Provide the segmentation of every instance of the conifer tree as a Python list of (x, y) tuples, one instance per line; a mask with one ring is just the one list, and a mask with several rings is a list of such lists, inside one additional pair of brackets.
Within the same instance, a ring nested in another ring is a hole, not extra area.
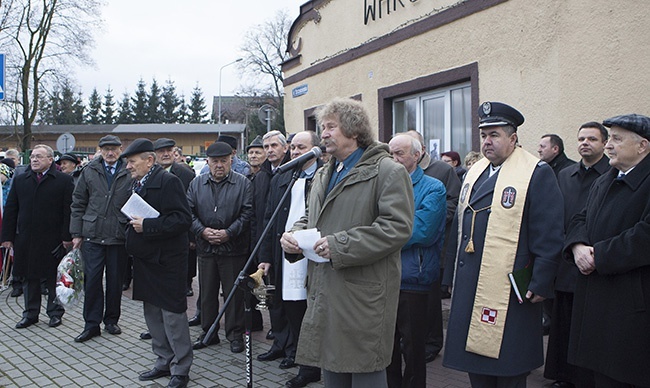
[(141, 124), (143, 123), (147, 123), (148, 116), (147, 113), (148, 98), (147, 93), (145, 89), (146, 85), (142, 78), (138, 81), (135, 94), (135, 98), (131, 98), (132, 104), (131, 106), (133, 114), (132, 117), (132, 122)]
[(96, 88), (94, 87), (89, 98), (88, 105), (88, 111), (85, 122), (88, 124), (100, 124), (101, 120), (101, 115), (102, 107), (101, 98)]
[(207, 115), (205, 101), (201, 90), (198, 85), (192, 90), (192, 95), (190, 100), (189, 109), (190, 113), (187, 121), (190, 123), (207, 123), (206, 117)]
[(112, 90), (109, 85), (106, 91), (106, 93), (104, 96), (104, 109), (102, 110), (101, 119), (102, 123), (107, 124), (113, 124), (116, 119), (115, 104), (114, 97), (112, 93)]

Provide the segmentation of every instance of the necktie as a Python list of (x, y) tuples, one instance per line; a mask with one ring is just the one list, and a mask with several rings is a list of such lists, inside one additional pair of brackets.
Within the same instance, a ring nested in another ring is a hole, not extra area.
[(113, 171), (115, 167), (114, 166), (106, 165), (106, 170), (107, 174), (106, 175), (108, 187), (110, 189), (112, 185), (114, 178)]
[(39, 182), (41, 181), (43, 177), (43, 173), (42, 172), (38, 172), (40, 173), (37, 173), (37, 182), (41, 183)]
[(106, 168), (107, 172), (112, 175), (113, 175), (114, 167), (109, 165), (107, 165)]

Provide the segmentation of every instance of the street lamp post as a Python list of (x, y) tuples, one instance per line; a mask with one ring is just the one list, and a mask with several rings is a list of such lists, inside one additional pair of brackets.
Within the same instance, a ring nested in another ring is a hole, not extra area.
[(218, 109), (218, 124), (221, 124), (221, 119), (222, 107), (221, 103), (222, 97), (221, 93), (222, 75), (222, 70), (226, 67), (241, 61), (243, 60), (243, 58), (239, 58), (227, 64), (222, 66), (220, 69), (219, 74), (219, 88)]

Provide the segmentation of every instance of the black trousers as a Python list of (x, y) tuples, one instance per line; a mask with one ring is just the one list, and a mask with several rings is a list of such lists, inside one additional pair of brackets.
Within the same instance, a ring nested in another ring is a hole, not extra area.
[[(41, 285), (42, 279), (37, 278), (33, 279), (27, 278), (22, 281), (23, 288), (25, 308), (23, 312), (23, 318), (38, 319), (41, 305)], [(55, 287), (56, 279), (53, 277), (47, 279), (46, 282), (48, 292), (47, 299), (47, 315), (50, 317), (62, 317), (65, 311), (64, 307), (56, 303), (56, 294)]]
[[(426, 321), (421, 318), (422, 306), (427, 306), (428, 294), (401, 290), (399, 297), (396, 328), (394, 340), (391, 364), (386, 369), (388, 388), (425, 388), (426, 384), (425, 341), (427, 330)], [(402, 374), (402, 355), (405, 366)]]
[[(294, 348), (296, 347), (299, 339), (302, 322), (306, 311), (307, 305), (306, 300), (302, 300), (298, 301), (283, 301), (285, 308), (286, 316), (288, 323), (291, 340), (294, 344)], [(299, 375), (309, 378), (320, 378), (321, 374), (320, 368), (311, 366), (300, 365), (299, 371)], [(295, 355), (295, 348), (294, 353)]]
[(427, 313), (426, 317), (428, 330), (426, 338), (426, 347), (425, 352), (437, 355), (441, 351), (444, 342), (442, 310), (441, 293), (441, 287), (440, 280), (442, 276), (442, 269), (440, 276), (434, 283), (430, 291), (427, 305)]
[(285, 356), (295, 358), (297, 346), (297, 342), (292, 340), (291, 330), (287, 316), (287, 302), (282, 300), (281, 289), (279, 293), (277, 289), (274, 297), (272, 306), (269, 310), (269, 314), (273, 333), (275, 337), (270, 350), (276, 352), (280, 351), (284, 352)]
[[(127, 260), (127, 253), (124, 245), (102, 245), (87, 241), (83, 241), (81, 250), (84, 266), (84, 290), (85, 294), (84, 309), (85, 330), (92, 329), (99, 326), (102, 321), (106, 324), (117, 324), (121, 313), (121, 305), (122, 289)], [(106, 291), (105, 296), (103, 284), (104, 270), (106, 277)]]

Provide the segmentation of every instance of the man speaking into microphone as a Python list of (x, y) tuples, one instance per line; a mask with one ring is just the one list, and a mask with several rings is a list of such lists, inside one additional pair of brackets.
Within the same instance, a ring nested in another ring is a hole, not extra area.
[(296, 360), (299, 364), (320, 367), (323, 372), (325, 387), (387, 387), (385, 369), (391, 361), (400, 283), (400, 248), (410, 239), (414, 217), (413, 192), (408, 171), (390, 157), (388, 145), (374, 141), (367, 111), (360, 102), (349, 99), (336, 99), (317, 110), (317, 120), (321, 130), (321, 143), (332, 156), (331, 160), (316, 172), (312, 182), (305, 215), (294, 224), (291, 232), (285, 232), (280, 241), (285, 253), (298, 254), (302, 252), (293, 234), (296, 230), (317, 228), (322, 237), (312, 246), (316, 253), (328, 262), (308, 261), (307, 308), (301, 328)]

